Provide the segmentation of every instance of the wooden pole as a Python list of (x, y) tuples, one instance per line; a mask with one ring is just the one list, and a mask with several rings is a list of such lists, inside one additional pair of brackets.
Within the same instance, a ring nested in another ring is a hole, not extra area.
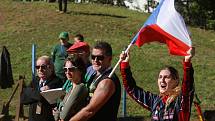
[(15, 92), (16, 92), (19, 85), (19, 83), (17, 83), (15, 88), (8, 101), (6, 102), (8, 103), (4, 103), (3, 108), (1, 114), (5, 115), (6, 117), (8, 115), (9, 111), (9, 106), (11, 101), (15, 94)]
[(2, 114), (0, 114), (0, 121), (3, 121), (4, 119), (4, 115)]
[(20, 99), (20, 97), (22, 92), (23, 87), (24, 77), (21, 77), (20, 75), (19, 86), (18, 99), (16, 110), (16, 112), (15, 121), (19, 121), (20, 111), (22, 110), (19, 110), (23, 108), (20, 106), (22, 106), (20, 102), (21, 97)]

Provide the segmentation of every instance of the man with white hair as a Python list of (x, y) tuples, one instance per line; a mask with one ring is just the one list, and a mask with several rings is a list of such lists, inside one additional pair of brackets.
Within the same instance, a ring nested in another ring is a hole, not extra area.
[(30, 105), (29, 108), (29, 121), (53, 121), (54, 119), (53, 115), (52, 114), (52, 106), (47, 102), (45, 98), (43, 98), (40, 94), (41, 91), (45, 91), (45, 90), (57, 88), (62, 87), (62, 81), (55, 75), (53, 62), (51, 60), (48, 56), (42, 56), (37, 59), (36, 66), (37, 74), (36, 81), (32, 82), (31, 83), (27, 88), (24, 88), (24, 89), (21, 96), (21, 103), (26, 105)]

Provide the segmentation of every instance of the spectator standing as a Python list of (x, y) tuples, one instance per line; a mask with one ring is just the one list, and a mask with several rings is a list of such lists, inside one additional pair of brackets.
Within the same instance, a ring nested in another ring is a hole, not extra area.
[[(58, 12), (59, 11), (61, 13), (66, 13), (67, 11), (67, 2), (69, 1), (65, 0), (58, 0), (59, 8)], [(63, 6), (64, 3), (64, 8)]]
[(91, 64), (91, 63), (89, 59), (90, 53), (90, 45), (89, 47), (88, 43), (84, 42), (77, 42), (73, 44), (67, 51), (67, 53), (71, 56), (77, 56), (82, 58), (86, 66), (86, 68), (92, 65)]
[(151, 120), (154, 121), (189, 121), (191, 113), (191, 108), (194, 95), (194, 80), (193, 76), (194, 72), (191, 62), (191, 58), (193, 57), (195, 53), (195, 49), (191, 48), (188, 52), (188, 56), (185, 56), (184, 60), (183, 61), (183, 68), (184, 74), (183, 78), (182, 87), (180, 87), (179, 76), (178, 71), (174, 68), (170, 66), (165, 67), (161, 69), (159, 73), (157, 82), (160, 94), (154, 94), (148, 91), (146, 91), (142, 88), (136, 85), (136, 83), (132, 75), (129, 64), (129, 55), (126, 53), (122, 53), (119, 58), (123, 60), (120, 65), (121, 73), (123, 80), (123, 84), (127, 92), (137, 103), (142, 105), (142, 106), (150, 111), (151, 111)]
[(92, 51), (91, 56), (92, 66), (88, 67), (87, 72), (85, 76), (85, 80), (90, 92), (90, 97), (89, 104), (87, 105), (69, 120), (72, 121), (88, 121), (86, 120), (93, 121), (117, 121), (117, 115), (120, 102), (121, 92), (121, 88), (120, 83), (118, 78), (115, 73), (111, 78), (108, 78), (108, 76), (112, 70), (111, 66), (112, 56), (112, 50), (111, 45), (106, 42), (97, 42), (93, 48)]
[(58, 77), (64, 82), (65, 82), (66, 78), (63, 68), (65, 59), (68, 57), (67, 51), (66, 51), (72, 44), (68, 42), (69, 40), (69, 33), (67, 32), (61, 32), (59, 36), (59, 38), (60, 44), (58, 44), (55, 46), (54, 47), (52, 53), (52, 57), (54, 64), (55, 68), (55, 72)]
[[(67, 50), (67, 51), (69, 55), (69, 58), (81, 58), (83, 61), (86, 69), (92, 65), (89, 59), (90, 53), (90, 49), (89, 45), (85, 42), (78, 42), (74, 44)], [(67, 79), (64, 85), (64, 89), (65, 87), (66, 89), (72, 87), (72, 85), (71, 81)]]
[(79, 34), (75, 35), (74, 39), (74, 43), (80, 42), (84, 42), (84, 36), (82, 34)]
[[(67, 51), (69, 55), (68, 57), (71, 58), (80, 58), (82, 59), (84, 63), (83, 65), (84, 65), (86, 69), (92, 65), (90, 61), (89, 60), (90, 52), (90, 48), (88, 44), (84, 42), (79, 42), (74, 44), (73, 44)], [(65, 90), (66, 89), (72, 87), (72, 85), (71, 81), (67, 79), (64, 85)]]
[(88, 91), (87, 87), (83, 84), (84, 76), (86, 72), (86, 68), (85, 65), (83, 61), (80, 57), (75, 57), (73, 58), (67, 58), (65, 62), (64, 70), (67, 78), (67, 82), (64, 84), (63, 88), (66, 92), (66, 94), (63, 100), (58, 107), (58, 109), (55, 114), (55, 120), (58, 121), (58, 119), (67, 121), (83, 107), (87, 104)]

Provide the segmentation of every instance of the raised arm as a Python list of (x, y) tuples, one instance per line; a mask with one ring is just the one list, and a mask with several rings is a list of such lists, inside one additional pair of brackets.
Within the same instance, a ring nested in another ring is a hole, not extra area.
[(124, 87), (129, 95), (139, 104), (145, 108), (149, 110), (151, 110), (155, 100), (159, 97), (158, 96), (151, 93), (147, 91), (145, 91), (141, 88), (137, 86), (135, 81), (132, 75), (132, 73), (130, 69), (129, 62), (129, 54), (125, 54), (123, 51), (120, 56), (120, 57), (122, 61), (120, 65), (120, 69), (123, 81), (123, 83)]
[(191, 108), (194, 94), (194, 78), (193, 76), (194, 72), (191, 62), (192, 57), (195, 55), (195, 48), (191, 48), (188, 52), (189, 55), (185, 57), (183, 64), (183, 68), (184, 72), (182, 86), (182, 94), (181, 107), (181, 111), (179, 115), (179, 118), (187, 121), (189, 120), (191, 112)]
[(182, 87), (182, 93), (184, 96), (189, 95), (190, 91), (194, 90), (193, 89), (193, 85), (194, 81), (193, 74), (194, 73), (193, 68), (191, 62), (192, 57), (195, 55), (195, 49), (194, 47), (192, 48), (188, 51), (188, 54), (190, 55), (186, 56), (185, 57), (183, 65), (184, 74), (183, 78)]

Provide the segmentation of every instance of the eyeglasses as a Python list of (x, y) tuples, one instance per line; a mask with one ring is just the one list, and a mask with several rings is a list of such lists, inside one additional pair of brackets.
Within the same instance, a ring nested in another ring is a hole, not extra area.
[(105, 57), (103, 56), (105, 55), (91, 55), (91, 59), (94, 60), (96, 59), (100, 61), (103, 61)]
[(37, 68), (35, 69), (40, 69), (40, 68), (44, 70), (47, 69), (47, 65), (43, 64), (41, 65), (34, 66)]
[(78, 68), (74, 66), (70, 67), (64, 67), (64, 72), (68, 72), (66, 71), (72, 72), (76, 71)]

